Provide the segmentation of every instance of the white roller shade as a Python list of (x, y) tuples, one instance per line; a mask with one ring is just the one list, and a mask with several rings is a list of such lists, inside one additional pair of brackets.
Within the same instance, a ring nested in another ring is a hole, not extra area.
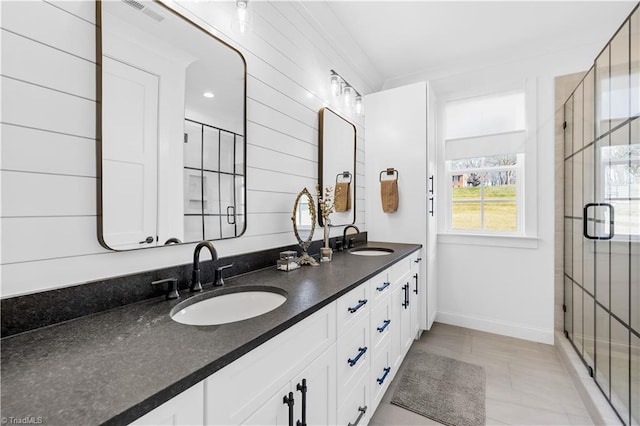
[(518, 131), (514, 132), (457, 139), (447, 140), (445, 144), (445, 160), (454, 160), (466, 158), (485, 157), (503, 155), (524, 153), (525, 149), (525, 131)]

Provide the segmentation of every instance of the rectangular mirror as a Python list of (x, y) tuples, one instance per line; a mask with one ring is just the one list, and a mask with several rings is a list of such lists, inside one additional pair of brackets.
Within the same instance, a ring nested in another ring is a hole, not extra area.
[(246, 227), (246, 144), (246, 63), (241, 54), (199, 26), (159, 2), (150, 0), (97, 1), (98, 123), (98, 189), (99, 207), (98, 236), (102, 245), (116, 251), (158, 246), (166, 244), (233, 238), (241, 235)]
[[(330, 215), (330, 226), (341, 226), (355, 223), (356, 169), (356, 126), (330, 109), (325, 107), (319, 111), (319, 184), (323, 192), (326, 187), (330, 186), (334, 188), (334, 194), (335, 212)], [(323, 226), (322, 215), (318, 214), (319, 224)]]

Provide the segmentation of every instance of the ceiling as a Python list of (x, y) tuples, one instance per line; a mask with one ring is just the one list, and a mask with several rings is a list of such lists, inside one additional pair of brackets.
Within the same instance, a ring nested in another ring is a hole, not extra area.
[[(379, 78), (387, 85), (393, 79), (403, 79), (415, 75), (435, 77), (462, 70), (473, 65), (499, 63), (506, 59), (523, 58), (572, 48), (589, 43), (594, 45), (593, 59), (636, 5), (635, 1), (372, 1), (330, 1), (326, 2), (338, 21), (362, 50)], [(327, 27), (333, 24), (323, 21)]]

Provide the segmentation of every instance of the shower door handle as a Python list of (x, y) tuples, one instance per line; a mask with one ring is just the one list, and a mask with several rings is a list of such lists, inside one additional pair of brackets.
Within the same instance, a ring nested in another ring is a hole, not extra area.
[[(593, 240), (611, 240), (613, 237), (615, 232), (614, 229), (614, 208), (612, 204), (606, 203), (586, 203), (583, 209), (583, 236), (588, 239)], [(610, 213), (609, 218), (609, 233), (604, 236), (590, 235), (588, 232), (588, 210), (592, 207), (604, 207), (608, 208)]]

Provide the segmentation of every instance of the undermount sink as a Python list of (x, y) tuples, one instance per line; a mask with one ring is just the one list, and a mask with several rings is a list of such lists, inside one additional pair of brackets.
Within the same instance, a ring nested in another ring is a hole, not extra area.
[(394, 253), (394, 250), (392, 249), (380, 247), (364, 247), (362, 248), (357, 248), (350, 251), (351, 254), (363, 256), (381, 256), (388, 255)]
[(182, 324), (195, 325), (217, 325), (229, 323), (251, 318), (270, 312), (284, 303), (288, 299), (285, 291), (277, 288), (269, 287), (243, 287), (235, 289), (224, 289), (209, 295), (196, 296), (178, 304), (171, 310), (170, 315), (173, 320)]

